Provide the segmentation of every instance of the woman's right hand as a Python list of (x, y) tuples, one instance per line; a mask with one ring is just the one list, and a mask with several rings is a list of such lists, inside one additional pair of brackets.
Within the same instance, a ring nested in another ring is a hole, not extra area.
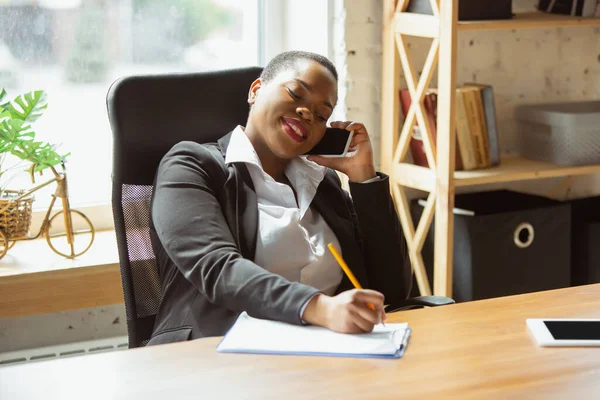
[[(364, 289), (353, 289), (339, 294), (333, 297), (319, 294), (312, 298), (306, 308), (302, 317), (304, 321), (311, 324), (325, 327), (333, 331), (344, 333), (360, 333), (371, 332), (374, 326), (386, 319), (384, 308), (384, 295), (376, 291)], [(373, 305), (374, 311), (369, 306), (369, 304)]]

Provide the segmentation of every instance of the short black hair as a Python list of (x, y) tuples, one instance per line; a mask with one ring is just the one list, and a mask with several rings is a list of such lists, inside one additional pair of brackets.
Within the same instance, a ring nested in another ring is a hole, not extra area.
[(266, 83), (272, 80), (276, 75), (285, 70), (294, 68), (298, 60), (311, 60), (317, 62), (331, 72), (337, 82), (338, 78), (338, 74), (336, 69), (332, 62), (327, 58), (319, 54), (303, 51), (288, 51), (279, 54), (272, 58), (262, 72), (260, 78)]

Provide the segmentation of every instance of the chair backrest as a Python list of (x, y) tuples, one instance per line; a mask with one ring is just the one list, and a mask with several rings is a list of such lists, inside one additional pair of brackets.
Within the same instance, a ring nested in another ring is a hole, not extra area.
[(261, 67), (248, 68), (202, 73), (192, 73), (121, 77), (110, 86), (107, 96), (107, 108), (114, 139), (113, 154), (113, 173), (112, 202), (126, 312), (130, 348), (144, 346), (150, 338), (161, 297), (161, 288), (156, 261), (149, 234), (150, 208), (154, 176), (160, 160), (172, 146), (181, 141), (188, 140), (204, 143), (216, 141), (239, 124), (244, 125), (248, 116), (249, 106), (246, 100), (250, 85), (261, 73)]

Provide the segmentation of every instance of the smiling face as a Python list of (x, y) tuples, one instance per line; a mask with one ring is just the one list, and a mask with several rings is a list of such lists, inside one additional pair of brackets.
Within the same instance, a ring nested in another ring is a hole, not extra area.
[(247, 132), (255, 147), (267, 148), (273, 155), (280, 159), (287, 160), (306, 153), (320, 141), (325, 133), (326, 123), (331, 115), (337, 99), (337, 81), (331, 72), (316, 61), (301, 59), (295, 63), (295, 68), (283, 70), (267, 83), (259, 79), (252, 84), (249, 93), (249, 102), (252, 106), (248, 121)]

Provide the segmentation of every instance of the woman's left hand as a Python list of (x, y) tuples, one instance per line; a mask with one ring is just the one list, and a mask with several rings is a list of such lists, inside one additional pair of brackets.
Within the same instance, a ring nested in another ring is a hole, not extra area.
[(344, 129), (355, 132), (351, 142), (348, 152), (355, 152), (351, 156), (341, 157), (325, 157), (312, 155), (307, 158), (321, 165), (341, 172), (347, 175), (351, 182), (363, 182), (376, 176), (373, 160), (373, 152), (368, 133), (365, 127), (362, 123), (347, 121), (337, 121), (331, 123), (331, 127)]

